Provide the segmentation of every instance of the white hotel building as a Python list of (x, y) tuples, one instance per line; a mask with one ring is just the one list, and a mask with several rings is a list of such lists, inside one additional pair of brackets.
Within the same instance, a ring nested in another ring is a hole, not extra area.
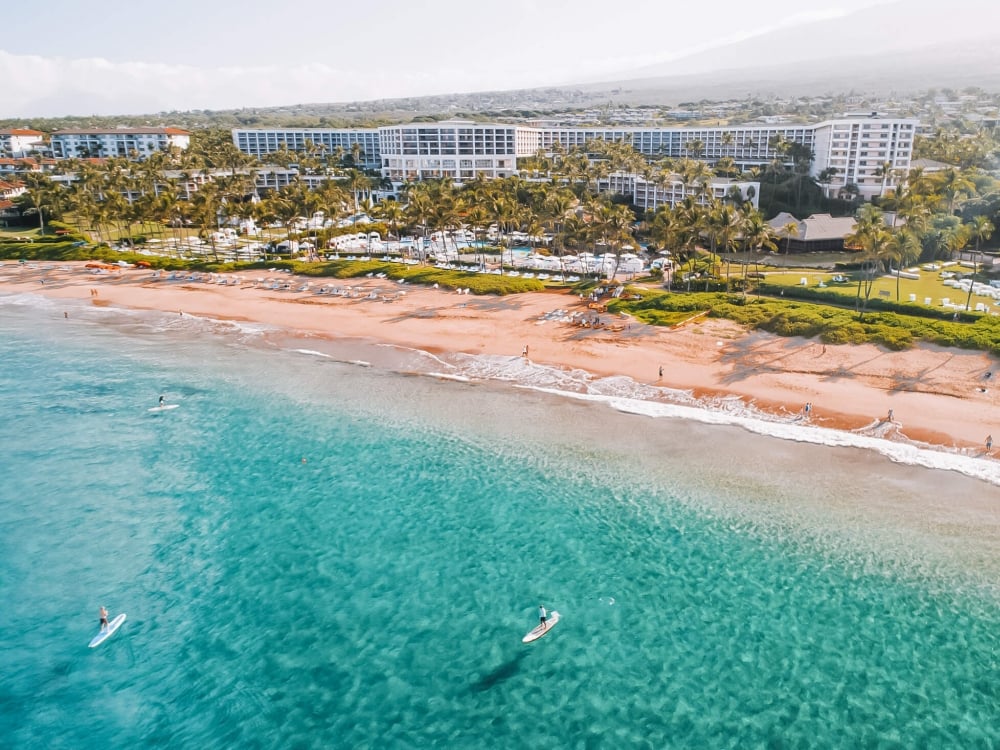
[(0, 157), (6, 158), (23, 157), (37, 148), (43, 146), (44, 132), (28, 129), (0, 129)]
[(172, 148), (185, 149), (190, 145), (190, 134), (186, 131), (170, 127), (141, 127), (139, 128), (122, 128), (100, 129), (96, 128), (59, 130), (52, 133), (50, 142), (53, 157), (57, 159), (74, 158), (105, 158), (116, 157), (144, 159), (156, 151), (167, 151)]
[(381, 168), (380, 157), (380, 131), (375, 129), (324, 129), (286, 128), (284, 129), (236, 129), (232, 131), (233, 142), (240, 151), (258, 158), (283, 148), (295, 152), (306, 152), (310, 147), (319, 154), (333, 157), (340, 151), (345, 155), (352, 155), (356, 143), (360, 146), (361, 166), (366, 169), (377, 169)]
[(645, 210), (654, 210), (661, 205), (674, 205), (691, 196), (699, 205), (707, 205), (713, 200), (721, 201), (733, 197), (738, 190), (740, 202), (748, 202), (755, 208), (759, 207), (760, 182), (754, 181), (736, 180), (718, 177), (713, 179), (705, 186), (686, 184), (679, 175), (665, 180), (647, 180), (642, 175), (627, 173), (614, 173), (598, 180), (598, 192), (611, 192), (632, 197), (633, 204), (638, 208)]
[[(775, 143), (780, 139), (809, 147), (815, 155), (809, 171), (814, 177), (833, 167), (837, 173), (822, 187), (832, 196), (851, 183), (866, 200), (895, 185), (896, 175), (909, 169), (918, 120), (855, 115), (810, 125), (753, 125), (707, 128), (659, 128), (637, 127), (603, 128), (539, 127), (466, 121), (449, 121), (388, 126), (370, 130), (233, 130), (234, 143), (243, 151), (259, 157), (285, 143), (292, 150), (304, 149), (306, 137), (314, 143), (333, 143), (336, 138), (368, 138), (364, 147), (365, 163), (381, 169), (382, 176), (397, 182), (443, 177), (461, 181), (480, 175), (488, 177), (506, 177), (516, 173), (517, 159), (534, 155), (540, 150), (550, 153), (560, 144), (565, 149), (582, 146), (590, 140), (629, 141), (638, 152), (650, 157), (692, 157), (711, 162), (728, 157), (743, 167), (763, 166), (780, 157)], [(886, 179), (880, 173), (886, 163), (891, 171)]]

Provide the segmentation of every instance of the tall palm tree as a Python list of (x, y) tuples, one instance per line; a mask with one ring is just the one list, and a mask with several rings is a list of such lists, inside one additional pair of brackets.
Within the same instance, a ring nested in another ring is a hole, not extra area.
[(346, 180), (347, 186), (353, 195), (354, 201), (354, 210), (355, 220), (360, 210), (359, 195), (371, 188), (371, 181), (364, 173), (357, 169), (351, 168), (346, 171)]
[[(740, 231), (742, 218), (738, 210), (730, 205), (718, 203), (708, 212), (708, 223), (709, 239), (712, 244), (711, 249), (713, 253), (721, 252), (726, 254), (726, 262), (727, 276), (726, 280), (727, 290), (729, 290), (731, 254), (735, 246), (736, 239)], [(708, 281), (706, 281), (706, 292), (708, 289)]]
[(986, 216), (978, 215), (973, 217), (968, 227), (971, 237), (975, 239), (975, 253), (973, 257), (973, 273), (969, 288), (966, 310), (971, 307), (972, 285), (978, 269), (977, 257), (981, 263), (982, 259), (980, 247), (981, 241), (988, 240), (996, 228), (993, 224)]
[(773, 252), (777, 250), (777, 246), (774, 240), (776, 236), (774, 230), (765, 220), (760, 211), (752, 208), (745, 209), (740, 227), (747, 256), (743, 271), (743, 298), (746, 299), (748, 283), (749, 254), (751, 249), (755, 251), (755, 273), (757, 270), (757, 259), (762, 250)]
[(389, 231), (399, 239), (399, 233), (398, 226), (404, 219), (404, 210), (402, 205), (397, 201), (393, 199), (387, 199), (380, 202), (375, 209), (377, 217), (385, 221), (389, 228)]
[(699, 139), (695, 139), (689, 141), (682, 146), (684, 150), (692, 159), (699, 159), (705, 154), (705, 142)]
[(913, 228), (906, 226), (892, 233), (888, 242), (887, 255), (890, 260), (895, 262), (896, 268), (896, 302), (900, 301), (900, 281), (902, 268), (917, 260), (922, 250), (922, 246), (919, 235)]
[(955, 203), (961, 197), (975, 194), (975, 185), (968, 175), (962, 170), (951, 167), (937, 173), (935, 181), (942, 195), (947, 199), (948, 213), (954, 214)]
[(879, 194), (880, 198), (884, 197), (888, 179), (893, 174), (893, 164), (889, 161), (884, 161), (875, 170), (874, 174), (881, 179), (881, 186)]
[(864, 319), (877, 271), (881, 267), (887, 256), (891, 234), (885, 225), (884, 216), (879, 208), (871, 204), (865, 204), (859, 213), (854, 232), (845, 238), (846, 242), (861, 248), (861, 272), (859, 276), (856, 300), (856, 309), (859, 314), (859, 321)]
[[(408, 192), (406, 210), (409, 222), (422, 229), (422, 236), (425, 245), (427, 239), (429, 226), (434, 208), (432, 199), (429, 191), (430, 187), (429, 183), (421, 182), (413, 185)], [(425, 257), (423, 243), (418, 252), (418, 259), (422, 262)]]
[(790, 221), (783, 225), (777, 235), (785, 240), (785, 244), (786, 256), (790, 251), (790, 241), (792, 237), (797, 237), (799, 233), (799, 224), (795, 221)]
[(38, 217), (40, 234), (45, 235), (45, 212), (50, 210), (57, 197), (56, 186), (48, 176), (40, 172), (29, 172), (23, 176), (23, 182), (27, 191), (25, 195), (28, 208), (24, 213), (35, 213)]

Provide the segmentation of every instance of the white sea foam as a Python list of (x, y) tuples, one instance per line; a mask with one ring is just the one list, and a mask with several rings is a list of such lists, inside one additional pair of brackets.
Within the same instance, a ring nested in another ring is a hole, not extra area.
[(318, 357), (323, 358), (331, 358), (330, 355), (318, 351), (307, 349), (293, 349), (294, 352), (306, 355)]
[(57, 301), (41, 295), (30, 293), (16, 293), (18, 294), (0, 295), (0, 305), (5, 305), (21, 307), (34, 307), (40, 309), (50, 309), (56, 307)]
[[(684, 419), (709, 424), (736, 426), (757, 434), (780, 439), (819, 445), (859, 448), (876, 452), (897, 463), (957, 472), (1000, 487), (1000, 462), (961, 450), (924, 444), (907, 439), (897, 423), (878, 420), (852, 431), (835, 430), (809, 423), (801, 414), (767, 412), (737, 396), (715, 396), (698, 399), (689, 391), (659, 387), (637, 382), (626, 376), (597, 377), (583, 370), (558, 368), (534, 363), (524, 357), (461, 354), (449, 357), (456, 375), (449, 375), (448, 379), (468, 381), (491, 380), (511, 383), (519, 387), (560, 396), (606, 404), (617, 411), (655, 418)], [(441, 378), (443, 373), (432, 371), (423, 374)]]
[(459, 382), (471, 382), (471, 378), (466, 376), (447, 373), (431, 372), (427, 373), (429, 376), (444, 380), (449, 380)]
[(604, 403), (617, 411), (654, 418), (686, 419), (707, 424), (737, 426), (757, 434), (787, 440), (837, 447), (850, 447), (871, 450), (885, 456), (894, 462), (933, 469), (955, 471), (970, 477), (1000, 486), (1000, 462), (964, 454), (954, 449), (932, 447), (911, 442), (895, 441), (860, 433), (829, 429), (794, 420), (767, 417), (749, 407), (743, 413), (735, 408), (727, 411), (709, 407), (647, 401), (592, 393), (576, 393), (547, 388), (534, 388), (541, 391), (575, 399)]

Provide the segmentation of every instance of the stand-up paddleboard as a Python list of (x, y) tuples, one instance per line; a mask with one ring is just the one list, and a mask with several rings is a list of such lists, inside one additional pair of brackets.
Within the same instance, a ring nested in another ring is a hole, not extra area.
[(542, 637), (558, 623), (560, 619), (560, 614), (556, 611), (552, 611), (548, 617), (546, 623), (537, 626), (522, 638), (522, 643), (530, 643)]
[(111, 620), (107, 628), (103, 630), (90, 641), (89, 647), (93, 648), (101, 644), (117, 631), (126, 619), (126, 613), (120, 613)]
[(166, 411), (178, 408), (180, 404), (163, 404), (165, 405), (148, 408), (148, 411), (153, 413)]

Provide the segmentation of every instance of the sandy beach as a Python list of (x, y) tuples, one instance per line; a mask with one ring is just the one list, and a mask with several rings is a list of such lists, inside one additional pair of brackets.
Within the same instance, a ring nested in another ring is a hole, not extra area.
[[(277, 272), (254, 271), (227, 285), (168, 278), (141, 268), (95, 274), (82, 263), (7, 263), (0, 267), (0, 294), (34, 293), (54, 299), (88, 300), (95, 305), (158, 310), (211, 318), (264, 323), (303, 335), (374, 341), (439, 352), (522, 356), (526, 346), (531, 361), (560, 367), (581, 369), (599, 376), (624, 375), (642, 383), (690, 391), (696, 396), (734, 396), (774, 414), (799, 415), (811, 403), (810, 421), (815, 425), (955, 448), (986, 458), (984, 444), (988, 434), (1000, 435), (1000, 410), (994, 380), (1000, 376), (1000, 360), (984, 353), (923, 345), (904, 352), (891, 352), (872, 345), (824, 346), (821, 342), (749, 332), (732, 322), (705, 318), (674, 329), (653, 327), (606, 313), (600, 314), (601, 327), (585, 327), (578, 321), (595, 316), (583, 300), (566, 291), (513, 295), (505, 297), (462, 295), (450, 290), (411, 286), (384, 279), (304, 279)], [(316, 293), (321, 286), (341, 288), (345, 296)], [(271, 289), (275, 282), (290, 282), (291, 289)], [(294, 291), (308, 282), (308, 291)]]

